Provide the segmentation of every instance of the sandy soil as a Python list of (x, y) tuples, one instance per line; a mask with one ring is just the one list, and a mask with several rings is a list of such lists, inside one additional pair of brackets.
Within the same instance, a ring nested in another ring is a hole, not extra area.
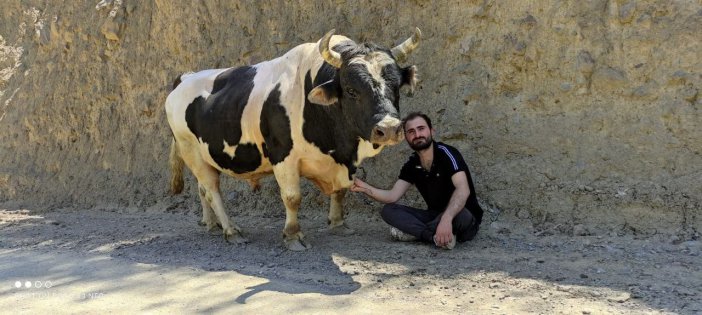
[(198, 224), (198, 211), (152, 207), (148, 209), (60, 209), (41, 213), (12, 209), (0, 210), (0, 309), (28, 314), (52, 312), (69, 313), (92, 311), (171, 313), (213, 312), (218, 313), (244, 312), (289, 313), (334, 313), (549, 314), (699, 314), (702, 310), (702, 265), (700, 241), (657, 236), (564, 236), (518, 227), (509, 222), (486, 222), (474, 242), (459, 244), (453, 251), (441, 250), (425, 244), (395, 242), (390, 239), (387, 228), (376, 213), (351, 213), (347, 222), (358, 233), (348, 236), (331, 235), (324, 230), (326, 220), (323, 214), (301, 214), (301, 222), (314, 248), (303, 253), (286, 251), (280, 238), (285, 215), (272, 211), (255, 216), (247, 215), (234, 217), (252, 242), (244, 245), (227, 245), (220, 236), (207, 234)]

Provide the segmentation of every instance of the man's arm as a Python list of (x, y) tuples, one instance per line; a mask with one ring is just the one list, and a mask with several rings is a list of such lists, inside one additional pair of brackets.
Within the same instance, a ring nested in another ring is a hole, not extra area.
[(465, 171), (461, 171), (454, 174), (451, 179), (455, 189), (437, 227), (435, 238), (435, 243), (439, 246), (443, 246), (449, 243), (453, 237), (452, 228), (452, 220), (463, 208), (471, 192), (468, 183)]
[(349, 189), (355, 192), (361, 192), (380, 202), (385, 203), (393, 203), (400, 199), (408, 189), (411, 185), (409, 182), (399, 179), (390, 190), (385, 190), (374, 187), (368, 184), (357, 178), (354, 178), (354, 182)]

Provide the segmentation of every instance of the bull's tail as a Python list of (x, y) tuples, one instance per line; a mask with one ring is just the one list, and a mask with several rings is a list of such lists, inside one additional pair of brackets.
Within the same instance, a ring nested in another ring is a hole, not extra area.
[[(184, 162), (181, 156), (178, 148), (178, 144), (173, 137), (171, 148), (169, 162), (171, 173), (171, 180), (170, 185), (171, 193), (175, 195), (181, 193), (184, 187), (183, 172)], [(181, 83), (183, 79), (193, 74), (193, 72), (186, 72), (175, 79), (172, 86), (172, 89), (176, 89), (177, 86)]]
[(179, 152), (178, 145), (174, 137), (171, 146), (170, 156), (169, 161), (171, 172), (171, 193), (175, 195), (181, 193), (184, 187), (183, 172), (184, 162)]

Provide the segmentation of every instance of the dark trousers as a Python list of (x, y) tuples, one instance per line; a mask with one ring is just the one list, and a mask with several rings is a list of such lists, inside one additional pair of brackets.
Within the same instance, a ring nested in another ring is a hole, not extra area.
[[(381, 216), (385, 222), (403, 232), (414, 236), (423, 241), (434, 243), (433, 238), (435, 234), (443, 212), (439, 212), (414, 208), (394, 203), (384, 205), (381, 211)], [(455, 234), (458, 242), (465, 242), (473, 239), (478, 231), (479, 227), (475, 222), (473, 215), (464, 207), (453, 219), (452, 224), (453, 234)]]

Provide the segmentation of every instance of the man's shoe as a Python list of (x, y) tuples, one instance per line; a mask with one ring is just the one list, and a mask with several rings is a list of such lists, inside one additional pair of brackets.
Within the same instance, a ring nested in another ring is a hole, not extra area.
[[(437, 246), (442, 249), (450, 250), (454, 248), (456, 244), (456, 239), (458, 238), (454, 234), (450, 242), (447, 244), (443, 246)], [(435, 243), (436, 245), (436, 240)]]
[(394, 227), (390, 228), (390, 233), (393, 239), (397, 241), (407, 242), (410, 241), (415, 241), (418, 239), (415, 236), (405, 233)]

